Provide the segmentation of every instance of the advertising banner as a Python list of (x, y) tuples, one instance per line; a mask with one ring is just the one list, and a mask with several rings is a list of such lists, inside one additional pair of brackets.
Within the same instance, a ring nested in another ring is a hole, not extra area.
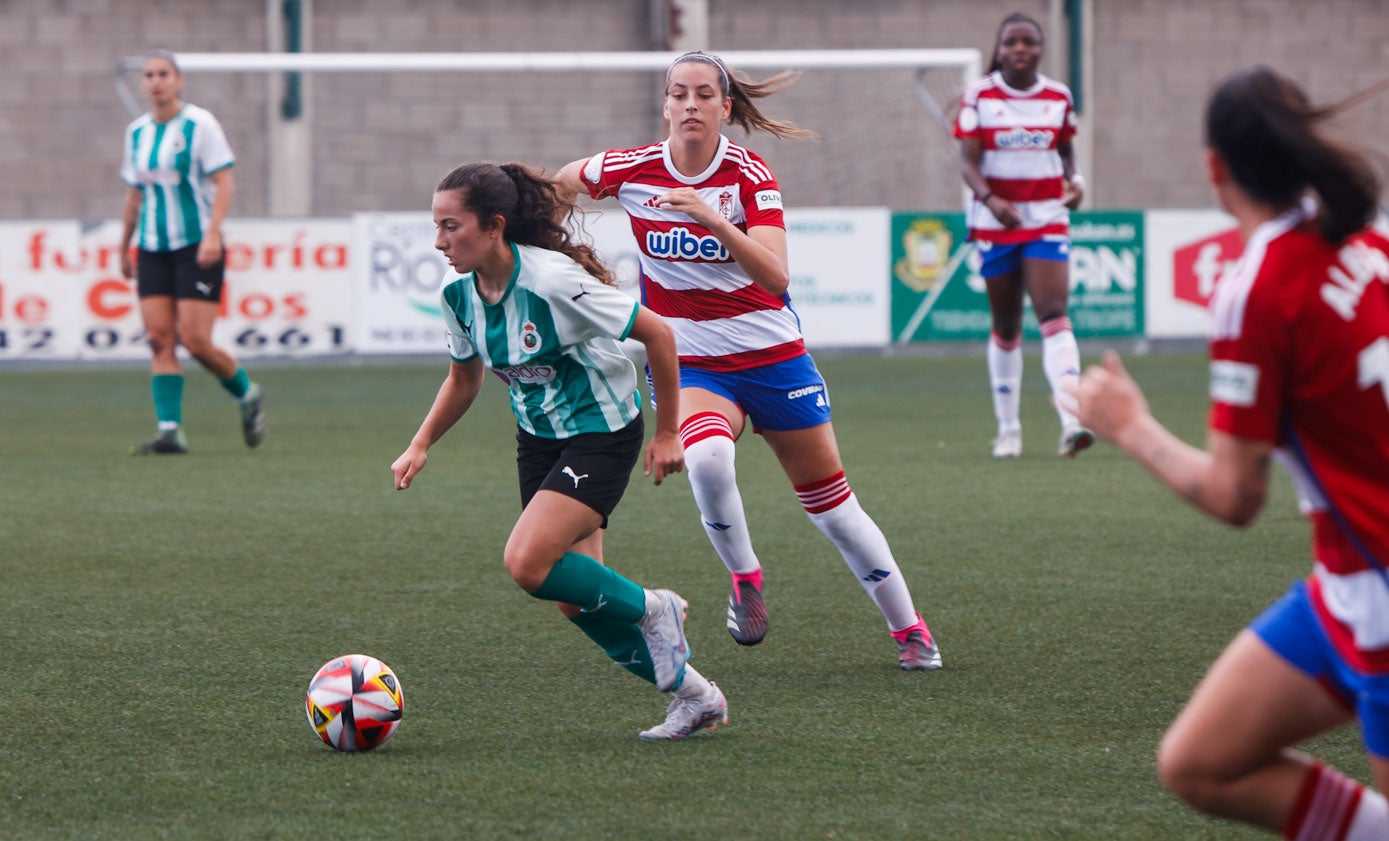
[[(879, 346), (887, 343), (887, 314), (888, 212), (884, 209), (804, 209), (787, 212), (788, 257), (791, 269), (790, 294), (810, 347)], [(433, 221), (427, 212), (359, 214), (354, 219), (353, 277), (356, 290), (355, 352), (364, 353), (444, 353), (444, 328), (439, 306), (439, 286), (449, 267), (434, 247)], [(614, 207), (585, 214), (584, 234), (616, 276), (620, 288), (639, 298), (639, 256), (626, 214)]]
[[(979, 274), (980, 257), (969, 242), (963, 213), (910, 214), (898, 213), (891, 216), (891, 342), (902, 344), (917, 341), (981, 341), (988, 336), (991, 322), (983, 278)], [(1134, 211), (1090, 211), (1071, 214), (1070, 282), (1069, 313), (1077, 338), (1142, 336), (1145, 329), (1144, 270), (1144, 214)], [(1024, 338), (1041, 338), (1037, 323), (1028, 301), (1024, 316)]]
[(450, 266), (434, 247), (435, 235), (432, 215), (421, 212), (356, 214), (353, 218), (353, 240), (352, 273), (354, 293), (354, 352), (369, 354), (389, 354), (446, 353), (445, 331), (439, 300), (441, 281)]
[[(120, 221), (109, 220), (87, 224), (70, 220), (0, 224), (0, 363), (6, 360), (96, 360), (147, 359), (149, 352), (143, 332), (134, 285), (120, 274)], [(344, 220), (234, 220), (226, 222), (225, 239), (227, 266), (221, 313), (213, 339), (239, 357), (320, 355), (348, 351), (351, 292), (348, 269), (348, 223)]]
[(1217, 210), (1159, 210), (1148, 212), (1147, 297), (1149, 318), (1148, 335), (1153, 338), (1203, 338), (1208, 334), (1209, 320), (1207, 306), (1218, 279), (1237, 261), (1243, 250), (1243, 243), (1233, 218)]

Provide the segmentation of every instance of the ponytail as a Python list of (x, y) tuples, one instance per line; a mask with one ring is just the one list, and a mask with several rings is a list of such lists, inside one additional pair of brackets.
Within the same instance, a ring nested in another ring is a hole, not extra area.
[(501, 164), (484, 162), (459, 165), (440, 181), (435, 191), (456, 190), (461, 193), (463, 206), (476, 215), (484, 228), (490, 227), (498, 216), (504, 220), (503, 237), (509, 242), (534, 246), (561, 253), (571, 258), (593, 277), (606, 285), (617, 285), (611, 272), (599, 259), (592, 246), (574, 240), (565, 224), (581, 212), (574, 198), (560, 191), (554, 183), (540, 172), (516, 162)]
[(819, 139), (815, 132), (800, 128), (788, 121), (772, 119), (761, 112), (753, 100), (764, 98), (791, 85), (801, 74), (797, 71), (783, 71), (761, 82), (754, 82), (731, 69), (717, 56), (697, 50), (678, 56), (668, 68), (666, 76), (667, 91), (675, 67), (682, 63), (693, 61), (712, 65), (719, 72), (721, 93), (731, 101), (730, 122), (738, 126), (747, 134), (760, 131), (785, 139)]
[(1368, 225), (1375, 216), (1381, 188), (1379, 176), (1364, 152), (1348, 143), (1328, 137), (1319, 130), (1319, 123), (1386, 87), (1387, 82), (1328, 107), (1315, 107), (1297, 84), (1266, 67), (1256, 67), (1226, 78), (1212, 95), (1206, 114), (1206, 143), (1221, 157), (1236, 184), (1255, 200), (1282, 211), (1297, 205), (1309, 191), (1317, 197), (1319, 206), (1316, 223), (1322, 238), (1335, 245)]

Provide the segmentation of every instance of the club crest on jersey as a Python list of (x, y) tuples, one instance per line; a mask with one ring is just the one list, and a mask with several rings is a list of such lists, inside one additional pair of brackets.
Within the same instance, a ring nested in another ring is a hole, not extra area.
[(537, 326), (532, 322), (526, 321), (521, 324), (520, 340), (521, 346), (524, 351), (531, 354), (537, 353), (541, 346), (541, 338)]
[(718, 198), (718, 213), (726, 219), (731, 219), (734, 213), (733, 202), (733, 196), (729, 191), (723, 191)]

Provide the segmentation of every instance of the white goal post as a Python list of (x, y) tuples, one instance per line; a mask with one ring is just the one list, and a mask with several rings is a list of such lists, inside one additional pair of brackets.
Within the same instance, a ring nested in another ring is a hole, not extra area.
[[(750, 142), (786, 183), (790, 174), (802, 194), (801, 206), (885, 205), (906, 208), (958, 209), (962, 190), (951, 120), (964, 89), (982, 74), (981, 52), (975, 48), (952, 49), (897, 49), (714, 51), (734, 68), (759, 78), (784, 70), (800, 71), (798, 82), (768, 100), (763, 109), (772, 117), (788, 119), (821, 135), (819, 144)], [(555, 120), (556, 105), (537, 115), (518, 112), (553, 92), (556, 73), (598, 79), (584, 94), (593, 100), (607, 96), (624, 101), (608, 137), (573, 118), (564, 125), (574, 156), (607, 147), (586, 144), (636, 145), (654, 140), (651, 122), (659, 113), (659, 87), (652, 80), (679, 52), (175, 53), (181, 69), (191, 74), (372, 74), (375, 79), (337, 83), (320, 80), (331, 89), (313, 97), (315, 120), (340, 109), (366, 109), (369, 96), (393, 102), (416, 94), (429, 103), (495, 97), (455, 119), (460, 126), (490, 121), (488, 136), (457, 142), (470, 158), (514, 158), (552, 166), (559, 160), (541, 120)], [(128, 56), (116, 68), (116, 92), (133, 117), (146, 109), (131, 83), (143, 59)], [(313, 136), (309, 155), (319, 162), (335, 160), (334, 143), (346, 143), (340, 136)], [(352, 122), (358, 132), (357, 155), (375, 126), (366, 118)], [(398, 73), (413, 74), (418, 84), (400, 85), (378, 81)], [(513, 121), (525, 129), (504, 143), (496, 137)], [(478, 82), (464, 87), (439, 81), (470, 73)], [(267, 141), (266, 159), (288, 153), (277, 142)], [(438, 123), (418, 129), (438, 132), (438, 124), (451, 125), (449, 113), (440, 110)], [(274, 133), (278, 113), (265, 118), (267, 135)], [(224, 93), (222, 98), (245, 99), (244, 93)], [(218, 101), (204, 103), (220, 116)], [(629, 129), (617, 124), (619, 119), (633, 122)], [(643, 111), (627, 102), (643, 101)], [(540, 74), (532, 84), (525, 74)]]

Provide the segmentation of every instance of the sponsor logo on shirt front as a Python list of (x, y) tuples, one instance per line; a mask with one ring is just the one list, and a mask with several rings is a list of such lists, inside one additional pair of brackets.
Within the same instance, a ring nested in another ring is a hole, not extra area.
[(1210, 363), (1210, 396), (1213, 401), (1237, 407), (1252, 407), (1256, 400), (1260, 370), (1253, 364), (1222, 360), (1215, 360)]
[(155, 185), (167, 187), (178, 187), (182, 182), (182, 176), (177, 169), (158, 168), (153, 170), (137, 171), (135, 175), (136, 182), (142, 185)]
[(997, 133), (994, 139), (995, 148), (1010, 150), (1028, 150), (1051, 149), (1056, 133), (1050, 130), (1032, 130), (1019, 127)]
[(729, 260), (729, 253), (719, 240), (712, 235), (696, 236), (684, 227), (677, 227), (665, 232), (653, 230), (647, 232), (645, 239), (646, 252), (653, 257), (672, 259), (723, 261)]
[(529, 384), (547, 383), (556, 378), (556, 371), (554, 367), (546, 365), (513, 365), (494, 369), (509, 383), (514, 381)]

